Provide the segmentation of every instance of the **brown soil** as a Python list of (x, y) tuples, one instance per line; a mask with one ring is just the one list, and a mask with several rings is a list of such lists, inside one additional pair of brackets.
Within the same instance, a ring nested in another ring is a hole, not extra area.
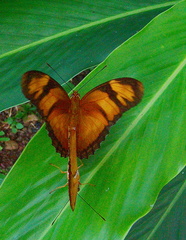
[(19, 110), (18, 106), (5, 111), (0, 113), (0, 131), (4, 131), (5, 135), (1, 137), (7, 137), (11, 139), (8, 141), (0, 141), (0, 145), (2, 148), (2, 150), (0, 150), (0, 173), (2, 173), (7, 174), (10, 169), (20, 155), (26, 145), (33, 136), (39, 129), (44, 121), (40, 120), (37, 115), (33, 114), (28, 115), (24, 120), (22, 119), (16, 120), (19, 122), (23, 124), (25, 126), (21, 129), (17, 129), (17, 133), (13, 133), (11, 127), (8, 123), (5, 122), (6, 119), (11, 116), (12, 118)]

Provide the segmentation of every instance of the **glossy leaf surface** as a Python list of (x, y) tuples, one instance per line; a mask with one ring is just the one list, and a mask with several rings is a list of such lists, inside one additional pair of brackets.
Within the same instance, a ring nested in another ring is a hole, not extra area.
[[(2, 239), (10, 238), (33, 239), (59, 239), (62, 235), (64, 239), (74, 238), (79, 239), (108, 239), (123, 239), (127, 234), (130, 228), (135, 221), (143, 216), (152, 208), (159, 193), (163, 186), (179, 173), (184, 166), (186, 157), (185, 144), (186, 131), (185, 127), (186, 117), (185, 104), (186, 100), (185, 63), (185, 15), (183, 10), (186, 6), (185, 0), (155, 18), (142, 30), (115, 50), (105, 61), (86, 78), (85, 82), (94, 77), (79, 93), (84, 94), (93, 87), (110, 79), (123, 76), (130, 76), (142, 81), (145, 87), (145, 94), (142, 102), (135, 108), (126, 113), (116, 125), (112, 127), (109, 135), (95, 155), (84, 161), (84, 166), (80, 169), (81, 183), (91, 183), (96, 185), (95, 187), (86, 185), (81, 186), (80, 194), (101, 214), (106, 218), (106, 223), (100, 218), (79, 198), (74, 213), (67, 204), (68, 198), (67, 188), (61, 189), (50, 195), (49, 192), (56, 187), (66, 183), (66, 176), (48, 164), (53, 163), (66, 170), (67, 160), (61, 158), (55, 152), (44, 128), (35, 136), (3, 183), (1, 190), (1, 213)], [(63, 209), (55, 224), (50, 225), (60, 210)], [(100, 72), (104, 66), (108, 66)]]

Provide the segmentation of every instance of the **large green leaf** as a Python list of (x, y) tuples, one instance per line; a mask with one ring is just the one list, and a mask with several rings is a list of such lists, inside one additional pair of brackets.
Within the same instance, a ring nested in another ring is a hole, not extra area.
[(54, 75), (53, 71), (47, 67), (46, 62), (50, 64), (67, 80), (82, 70), (88, 67), (93, 66), (103, 61), (110, 52), (128, 38), (138, 31), (156, 15), (171, 6), (176, 2), (168, 2), (163, 0), (147, 1), (133, 1), (129, 3), (126, 1), (104, 0), (96, 0), (92, 2), (92, 0), (79, 1), (73, 0), (52, 1), (44, 0), (40, 1), (12, 0), (7, 2), (1, 1), (0, 6), (1, 31), (0, 40), (1, 49), (0, 62), (1, 70), (0, 87), (1, 91), (0, 98), (0, 103), (1, 110), (20, 103), (25, 100), (20, 90), (20, 79), (22, 74), (27, 71), (33, 69), (40, 70)]
[(5, 175), (1, 174), (0, 175), (0, 185), (2, 183), (5, 177)]
[[(44, 128), (32, 140), (2, 185), (1, 192), (1, 239), (117, 239), (123, 239), (134, 222), (150, 211), (162, 187), (181, 171), (185, 164), (186, 155), (185, 146), (186, 131), (185, 127), (186, 117), (185, 105), (186, 99), (186, 87), (184, 67), (186, 62), (185, 57), (185, 15), (183, 10), (186, 6), (186, 2), (183, 1), (154, 19), (141, 31), (112, 52), (106, 60), (86, 78), (85, 82), (91, 79), (79, 93), (84, 93), (96, 85), (112, 78), (127, 76), (134, 77), (142, 81), (145, 87), (145, 94), (142, 102), (135, 108), (126, 113), (111, 130), (109, 135), (95, 155), (84, 161), (84, 165), (80, 170), (82, 183), (91, 183), (96, 185), (95, 187), (86, 185), (81, 186), (80, 194), (101, 214), (107, 219), (106, 223), (100, 218), (79, 198), (74, 212), (69, 208), (67, 188), (63, 188), (50, 195), (48, 191), (66, 183), (66, 176), (59, 173), (57, 169), (48, 164), (53, 163), (66, 170), (67, 160), (61, 158), (55, 152)], [(64, 209), (54, 225), (50, 225), (60, 209)], [(107, 67), (100, 71), (105, 65)]]
[(157, 201), (154, 206), (152, 210), (144, 217), (134, 224), (132, 228), (126, 238), (126, 240), (151, 240), (149, 239), (158, 240), (162, 239), (175, 240), (180, 240), (185, 238), (186, 234), (186, 223), (185, 219), (186, 207), (186, 179), (185, 177), (186, 173), (184, 168), (176, 177), (163, 188), (158, 197)]

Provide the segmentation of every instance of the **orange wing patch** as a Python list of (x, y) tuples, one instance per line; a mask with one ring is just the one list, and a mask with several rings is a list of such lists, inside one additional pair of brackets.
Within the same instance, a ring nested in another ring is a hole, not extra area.
[(61, 156), (66, 157), (69, 155), (68, 144), (68, 130), (69, 110), (71, 102), (69, 97), (65, 91), (62, 86), (49, 76), (41, 72), (37, 71), (29, 71), (23, 75), (22, 82), (22, 89), (25, 96), (30, 99), (33, 104), (36, 105), (38, 111), (46, 122), (46, 126), (48, 130), (50, 136), (52, 140), (52, 143), (55, 147), (57, 152), (61, 153)]
[(100, 147), (100, 143), (104, 140), (109, 131), (110, 126), (114, 124), (123, 113), (140, 102), (143, 94), (143, 87), (140, 81), (130, 78), (122, 78), (118, 79), (112, 80), (100, 85), (89, 92), (82, 98), (80, 108), (80, 118), (78, 130), (78, 138), (77, 142), (78, 146), (77, 150), (77, 154), (79, 158), (88, 158), (89, 155), (94, 153), (95, 150)]

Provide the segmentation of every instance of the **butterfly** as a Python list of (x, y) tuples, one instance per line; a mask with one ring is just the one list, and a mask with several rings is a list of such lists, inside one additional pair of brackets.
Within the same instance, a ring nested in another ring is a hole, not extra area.
[(68, 169), (67, 173), (70, 204), (73, 211), (75, 209), (76, 199), (80, 184), (80, 177), (78, 169), (77, 158), (87, 158), (92, 154), (100, 147), (100, 143), (104, 140), (109, 131), (109, 129), (121, 116), (125, 112), (139, 103), (143, 95), (143, 87), (142, 83), (135, 79), (131, 78), (117, 78), (104, 83), (94, 88), (90, 91), (81, 99), (78, 92), (74, 90), (70, 98), (61, 85), (48, 75), (42, 72), (33, 70), (25, 73), (22, 78), (22, 90), (24, 95), (36, 106), (39, 113), (45, 121), (49, 136), (51, 137), (53, 145), (62, 157), (69, 157), (68, 164)]

